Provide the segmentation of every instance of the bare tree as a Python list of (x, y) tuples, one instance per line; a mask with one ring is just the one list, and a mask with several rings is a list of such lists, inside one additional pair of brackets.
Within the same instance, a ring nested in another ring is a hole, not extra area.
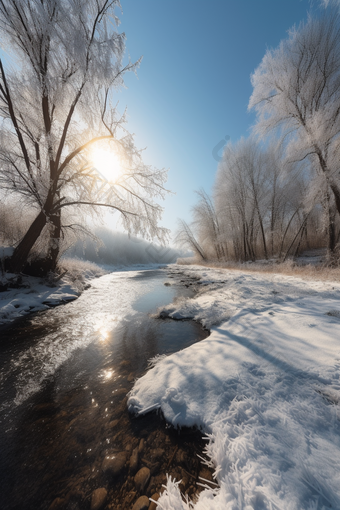
[(178, 227), (175, 242), (180, 246), (185, 246), (192, 250), (200, 259), (205, 260), (207, 259), (207, 257), (204, 250), (200, 244), (195, 234), (190, 226), (185, 221), (180, 219)]
[[(264, 149), (261, 145), (252, 137), (227, 146), (217, 172), (214, 195), (215, 208), (220, 230), (228, 245), (232, 240), (234, 257), (239, 260), (254, 260), (260, 257), (281, 256), (289, 246), (295, 249), (300, 239), (296, 234), (301, 231), (300, 227), (302, 223), (307, 227), (307, 222), (316, 200), (312, 200), (312, 206), (306, 211), (307, 219), (305, 223), (305, 215), (306, 189), (304, 185), (304, 168), (302, 163), (288, 164), (282, 156), (282, 151), (279, 141), (269, 141)], [(299, 247), (303, 245), (301, 241)]]
[[(34, 244), (42, 233), (47, 231), (50, 237), (46, 270), (54, 268), (58, 254), (62, 229), (61, 216), (67, 207), (75, 213), (79, 207), (107, 207), (121, 213), (124, 227), (130, 231), (163, 241), (168, 232), (157, 225), (162, 209), (153, 199), (165, 197), (166, 171), (154, 169), (144, 164), (141, 152), (135, 146), (133, 137), (125, 128), (125, 115), (119, 116), (112, 104), (112, 91), (123, 85), (123, 76), (128, 71), (135, 71), (140, 62), (123, 64), (126, 36), (117, 32), (118, 21), (115, 10), (120, 7), (119, 0), (0, 0), (0, 25), (2, 44), (15, 59), (14, 65), (5, 67), (0, 60), (0, 113), (2, 120), (0, 131), (0, 182), (3, 189), (20, 196), (36, 210), (36, 217), (15, 250), (11, 262), (12, 271), (21, 271)], [(97, 144), (105, 144), (120, 157), (122, 172), (111, 182), (98, 178), (91, 165), (91, 148)]]
[(198, 233), (198, 237), (200, 244), (204, 249), (205, 253), (209, 255), (209, 256), (218, 260), (223, 260), (226, 255), (226, 245), (223, 238), (220, 226), (220, 222), (213, 203), (211, 199), (205, 191), (202, 189), (196, 192), (199, 198), (198, 203), (193, 207), (194, 225)]
[[(283, 41), (277, 49), (268, 50), (261, 63), (252, 76), (253, 91), (248, 108), (256, 108), (258, 119), (255, 129), (262, 137), (274, 130), (280, 136), (290, 162), (308, 159), (313, 170), (324, 182), (322, 187), (329, 190), (333, 194), (337, 210), (340, 214), (340, 136), (340, 17), (337, 9), (329, 8), (317, 19), (309, 17), (307, 22), (290, 31), (288, 39)], [(316, 183), (320, 184), (320, 180), (312, 179), (311, 184)], [(318, 195), (318, 189), (314, 189), (314, 195)]]
[(215, 187), (215, 193), (216, 209), (218, 217), (222, 216), (229, 223), (232, 236), (237, 239), (235, 246), (238, 253), (238, 258), (255, 260), (259, 238), (262, 245), (263, 253), (266, 258), (268, 257), (267, 242), (265, 231), (268, 213), (266, 206), (267, 188), (265, 158), (255, 139), (249, 139), (241, 139), (236, 145), (228, 144), (226, 148), (218, 170)]

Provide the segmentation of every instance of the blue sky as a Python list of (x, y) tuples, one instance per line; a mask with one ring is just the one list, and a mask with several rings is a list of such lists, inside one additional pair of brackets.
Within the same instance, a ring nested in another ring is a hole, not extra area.
[[(126, 52), (134, 62), (143, 55), (137, 78), (133, 72), (125, 75), (126, 88), (117, 92), (114, 99), (120, 103), (120, 112), (127, 106), (130, 131), (135, 133), (138, 148), (146, 147), (145, 162), (156, 167), (169, 169), (167, 188), (173, 192), (161, 205), (165, 208), (161, 224), (175, 232), (178, 217), (190, 222), (192, 206), (196, 203), (195, 191), (203, 187), (209, 194), (212, 190), (218, 164), (212, 153), (227, 135), (233, 143), (243, 136), (248, 136), (255, 121), (255, 115), (246, 110), (252, 90), (250, 76), (261, 61), (267, 48), (277, 47), (292, 26), (305, 19), (312, 7), (315, 11), (319, 4), (318, 0), (178, 0), (121, 0), (123, 14), (117, 10), (121, 23), (118, 31), (126, 33)], [(111, 228), (115, 228), (117, 216), (106, 213), (105, 218)]]
[(248, 101), (252, 91), (250, 75), (259, 64), (267, 48), (276, 47), (287, 34), (288, 29), (306, 18), (311, 6), (309, 0), (213, 0), (209, 2), (200, 0), (121, 0), (123, 12), (120, 30), (125, 32), (127, 51), (133, 61), (143, 55), (143, 60), (138, 71), (138, 78), (133, 74), (125, 75), (127, 88), (116, 93), (122, 109), (127, 105), (130, 130), (135, 133), (138, 147), (147, 147), (144, 161), (157, 167), (169, 168), (168, 188), (177, 194), (168, 198), (162, 204), (165, 208), (162, 224), (172, 230), (176, 230), (176, 220), (180, 217), (190, 222), (190, 211), (196, 199), (194, 191), (202, 187), (208, 192), (212, 190), (217, 163), (212, 154), (213, 149), (227, 134), (233, 142), (244, 136), (248, 136), (250, 128), (255, 120), (254, 114), (247, 112)]

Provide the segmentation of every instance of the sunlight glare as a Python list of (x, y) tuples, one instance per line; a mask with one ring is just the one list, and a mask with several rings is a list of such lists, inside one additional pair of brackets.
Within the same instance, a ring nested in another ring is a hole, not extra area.
[(102, 148), (97, 147), (92, 149), (91, 154), (91, 158), (94, 166), (98, 172), (106, 181), (110, 182), (114, 182), (122, 173), (122, 168), (120, 160), (118, 156), (114, 151)]
[(99, 334), (99, 339), (101, 342), (105, 342), (109, 337), (109, 330), (104, 327), (101, 327), (98, 332)]

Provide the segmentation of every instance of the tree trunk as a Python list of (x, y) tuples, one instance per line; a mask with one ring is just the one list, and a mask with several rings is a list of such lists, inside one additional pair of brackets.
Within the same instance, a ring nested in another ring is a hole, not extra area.
[(16, 273), (21, 272), (27, 261), (30, 252), (33, 246), (39, 237), (47, 221), (46, 215), (44, 211), (40, 211), (38, 215), (35, 219), (31, 225), (23, 238), (15, 249), (13, 254), (10, 260), (10, 270)]
[(340, 214), (340, 191), (337, 185), (333, 183), (329, 185), (334, 195), (335, 200), (336, 208), (339, 214)]
[[(299, 207), (299, 208), (295, 210), (295, 211), (291, 217), (287, 225), (284, 233), (282, 237), (279, 254), (279, 258), (281, 259), (284, 245), (284, 243), (287, 233), (292, 222), (292, 221), (297, 213), (298, 213), (300, 206)], [(287, 255), (287, 253), (284, 258), (285, 261), (285, 259)]]
[(52, 230), (50, 235), (49, 246), (49, 251), (44, 266), (46, 268), (46, 272), (53, 271), (55, 270), (57, 265), (60, 249), (61, 227), (61, 212), (59, 209), (55, 214), (50, 217), (50, 221), (52, 224)]
[(335, 212), (332, 207), (329, 207), (328, 216), (328, 250), (333, 253), (335, 249), (336, 243), (335, 219)]
[(300, 250), (300, 249), (303, 237), (305, 234), (307, 226), (307, 222), (306, 222), (301, 232), (300, 238), (295, 251), (294, 254), (294, 258), (299, 256)]
[(308, 219), (308, 217), (310, 213), (308, 213), (303, 220), (303, 221), (298, 231), (290, 245), (283, 259), (283, 261), (284, 263), (287, 258), (287, 257), (297, 238), (301, 231), (305, 226), (306, 223)]
[(262, 239), (264, 252), (265, 259), (268, 260), (268, 256), (267, 249), (265, 234), (263, 224), (262, 217), (257, 199), (256, 198), (255, 203), (259, 221)]

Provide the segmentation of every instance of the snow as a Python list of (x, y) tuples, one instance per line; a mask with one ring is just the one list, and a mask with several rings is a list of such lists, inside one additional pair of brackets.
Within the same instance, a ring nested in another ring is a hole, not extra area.
[[(78, 298), (84, 290), (91, 286), (90, 282), (95, 278), (102, 276), (106, 273), (125, 272), (133, 272), (141, 270), (147, 270), (164, 267), (164, 264), (141, 264), (113, 266), (111, 265), (100, 265), (74, 258), (69, 258), (64, 261), (65, 268), (69, 270), (69, 274), (62, 278), (56, 282), (49, 282), (45, 279), (22, 275), (21, 278), (22, 281), (19, 288), (10, 288), (4, 292), (0, 292), (0, 326), (11, 322), (14, 320), (27, 314), (43, 310), (72, 301)], [(15, 281), (17, 276), (6, 272), (0, 279), (0, 284), (4, 285), (12, 280)]]
[[(39, 278), (31, 277), (22, 277), (23, 281), (20, 288), (8, 290), (0, 293), (0, 325), (10, 322), (28, 313), (46, 309), (53, 306), (71, 301), (77, 298), (80, 294), (79, 286), (75, 284), (72, 285), (67, 279), (62, 279), (57, 286), (50, 285)], [(15, 275), (7, 275), (7, 277), (11, 276), (15, 277)]]
[(337, 404), (340, 398), (340, 283), (311, 281), (279, 274), (245, 273), (239, 271), (209, 269), (196, 266), (173, 266), (176, 270), (201, 279), (200, 292), (194, 299), (181, 300), (158, 311), (160, 316), (168, 315), (174, 318), (193, 318), (211, 329), (211, 335), (206, 339), (170, 356), (154, 361), (154, 366), (136, 382), (129, 396), (128, 406), (131, 412), (143, 414), (151, 409), (160, 408), (168, 422), (177, 427), (197, 425), (208, 437), (206, 451), (201, 454), (214, 466), (219, 488), (205, 488), (197, 502), (183, 501), (176, 482), (169, 479), (165, 490), (158, 502), (162, 510), (255, 509), (310, 510), (340, 508), (340, 414)]

